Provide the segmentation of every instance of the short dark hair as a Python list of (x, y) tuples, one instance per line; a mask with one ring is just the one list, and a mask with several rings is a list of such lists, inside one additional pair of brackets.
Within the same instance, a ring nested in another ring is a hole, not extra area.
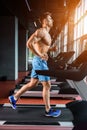
[(39, 19), (40, 23), (42, 23), (43, 19), (47, 18), (48, 15), (52, 16), (52, 14), (50, 12), (46, 12), (42, 14)]

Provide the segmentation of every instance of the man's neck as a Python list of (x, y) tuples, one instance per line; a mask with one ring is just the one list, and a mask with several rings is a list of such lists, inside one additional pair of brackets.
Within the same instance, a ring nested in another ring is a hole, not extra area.
[(43, 25), (42, 27), (44, 28), (49, 32), (50, 31), (50, 27), (46, 26)]

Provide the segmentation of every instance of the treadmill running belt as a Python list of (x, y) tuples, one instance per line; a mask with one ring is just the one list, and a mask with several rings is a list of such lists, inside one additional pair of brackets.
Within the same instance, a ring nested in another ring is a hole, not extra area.
[(67, 122), (73, 121), (73, 116), (70, 110), (69, 109), (64, 107), (65, 108), (60, 108), (53, 106), (51, 107), (57, 109), (61, 109), (62, 113), (60, 116), (55, 118), (51, 117), (46, 117), (44, 114), (44, 109), (45, 111), (44, 105), (17, 105), (17, 109), (15, 110), (12, 109), (11, 106), (7, 106), (1, 105), (0, 108), (0, 121), (4, 121), (5, 123), (3, 124), (14, 124), (18, 125), (16, 124), (23, 125), (60, 125), (59, 121), (60, 123), (60, 121)]

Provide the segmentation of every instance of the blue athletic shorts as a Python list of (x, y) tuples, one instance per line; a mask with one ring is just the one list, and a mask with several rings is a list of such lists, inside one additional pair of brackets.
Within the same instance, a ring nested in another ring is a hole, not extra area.
[(50, 77), (49, 76), (39, 75), (34, 71), (37, 70), (48, 70), (47, 61), (43, 60), (38, 56), (34, 56), (32, 63), (32, 69), (31, 74), (31, 78), (36, 78), (40, 80), (38, 81), (49, 81), (50, 79)]

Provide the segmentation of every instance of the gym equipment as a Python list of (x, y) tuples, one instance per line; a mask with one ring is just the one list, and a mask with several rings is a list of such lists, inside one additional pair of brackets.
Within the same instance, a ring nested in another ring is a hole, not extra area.
[(53, 70), (43, 70), (45, 71), (41, 70), (36, 70), (36, 73), (43, 75), (55, 77), (60, 80), (60, 79), (63, 80), (68, 79), (72, 79), (76, 81), (79, 81), (85, 77), (87, 72), (86, 71), (87, 67), (86, 69), (87, 59), (87, 50), (84, 51), (70, 64), (63, 70), (60, 69), (55, 71), (55, 67)]
[[(66, 81), (62, 82), (56, 81), (56, 78), (53, 78), (52, 76), (51, 81), (51, 88), (50, 95), (53, 99), (53, 97), (60, 98), (74, 99), (78, 96), (78, 92), (73, 88), (72, 89)], [(63, 52), (59, 53), (57, 57), (53, 58), (50, 57), (48, 61), (48, 64), (49, 68), (53, 69), (53, 66), (57, 71), (57, 69), (61, 68), (59, 69), (63, 69), (67, 66), (66, 65), (71, 58), (74, 54), (74, 51), (69, 51), (71, 52)], [(29, 91), (28, 91), (21, 95), (23, 96), (20, 97), (42, 97), (42, 86), (43, 85), (39, 84), (37, 86)], [(14, 92), (17, 92), (18, 90), (19, 89), (30, 80), (30, 75), (26, 76), (22, 81), (22, 82), (17, 84)], [(65, 87), (60, 87), (63, 86)]]
[(36, 125), (34, 126), (40, 125), (40, 127), (46, 125), (48, 127), (49, 125), (54, 126), (65, 126), (69, 127), (69, 126), (73, 127), (73, 116), (70, 110), (64, 106), (60, 107), (62, 106), (52, 105), (53, 110), (54, 109), (61, 109), (62, 113), (60, 116), (55, 118), (51, 117), (47, 117), (43, 114), (45, 114), (45, 106), (43, 105), (28, 105), (24, 104), (26, 105), (21, 104), (17, 105), (17, 109), (15, 110), (12, 109), (10, 105), (11, 104), (4, 104), (0, 105), (0, 121), (2, 121), (2, 125), (6, 125), (4, 126), (9, 125)]
[(36, 72), (39, 74), (49, 76), (47, 75), (63, 79), (67, 79), (66, 80), (70, 85), (71, 86), (75, 87), (75, 88), (78, 92), (82, 99), (81, 101), (74, 101), (65, 105), (72, 111), (74, 118), (74, 122), (75, 124), (79, 123), (83, 123), (87, 121), (87, 84), (85, 80), (84, 79), (87, 75), (87, 50), (83, 51), (85, 52), (81, 52), (83, 53), (79, 55), (75, 61), (64, 70), (57, 70), (56, 69), (55, 74), (53, 70), (47, 70), (41, 71), (43, 70), (37, 70)]
[(51, 70), (55, 68), (56, 69), (63, 69), (67, 66), (66, 65), (74, 54), (76, 52), (72, 51), (68, 51), (70, 52), (60, 52), (57, 56), (53, 58), (49, 57), (48, 62), (48, 66), (50, 70), (51, 68)]

